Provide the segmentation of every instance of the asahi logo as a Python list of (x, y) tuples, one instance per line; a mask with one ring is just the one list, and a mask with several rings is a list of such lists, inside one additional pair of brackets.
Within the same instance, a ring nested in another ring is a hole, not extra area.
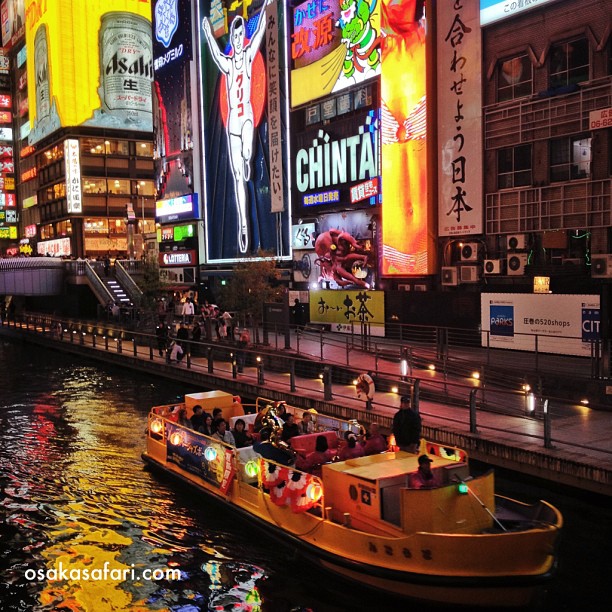
[(117, 51), (110, 59), (106, 66), (105, 74), (108, 75), (123, 74), (127, 74), (145, 77), (146, 78), (153, 78), (153, 67), (151, 59), (145, 62), (143, 55), (141, 56), (131, 63), (127, 57), (121, 57)]

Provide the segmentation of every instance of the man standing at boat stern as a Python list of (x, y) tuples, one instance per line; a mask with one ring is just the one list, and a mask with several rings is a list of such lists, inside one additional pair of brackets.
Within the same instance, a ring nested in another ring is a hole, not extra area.
[(400, 450), (417, 454), (421, 435), (421, 425), (422, 423), (420, 415), (412, 408), (411, 404), (410, 397), (405, 395), (401, 397), (400, 407), (393, 419), (393, 426), (392, 430), (397, 444)]

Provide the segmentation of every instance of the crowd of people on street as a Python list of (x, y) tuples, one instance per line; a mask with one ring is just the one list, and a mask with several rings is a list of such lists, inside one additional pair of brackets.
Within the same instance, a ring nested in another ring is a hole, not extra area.
[(186, 354), (199, 355), (201, 351), (200, 342), (217, 342), (237, 345), (237, 362), (238, 372), (243, 372), (246, 356), (245, 352), (250, 343), (250, 333), (247, 328), (239, 329), (234, 318), (231, 313), (214, 304), (210, 304), (206, 301), (200, 307), (192, 297), (188, 296), (179, 301), (177, 296), (158, 298), (157, 316), (159, 320), (155, 330), (159, 356), (166, 355), (169, 363), (180, 363)]

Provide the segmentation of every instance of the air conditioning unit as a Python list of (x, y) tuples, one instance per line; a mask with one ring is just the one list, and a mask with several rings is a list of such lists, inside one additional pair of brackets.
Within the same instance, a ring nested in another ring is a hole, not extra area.
[(461, 266), (460, 269), (460, 279), (461, 283), (474, 283), (479, 281), (480, 275), (479, 266)]
[(457, 267), (453, 266), (449, 266), (447, 267), (442, 267), (441, 272), (441, 282), (442, 286), (458, 286), (458, 274)]
[(461, 261), (478, 261), (478, 243), (471, 242), (469, 243), (465, 243), (462, 245), (460, 255)]
[(593, 254), (591, 257), (591, 276), (594, 278), (612, 278), (612, 254)]
[(528, 255), (525, 253), (517, 253), (508, 256), (507, 261), (507, 275), (524, 275), (525, 271), (525, 267), (528, 262)]
[(484, 261), (483, 271), (485, 275), (501, 274), (502, 270), (502, 260), (498, 259), (488, 259)]
[(525, 234), (517, 234), (513, 235), (508, 235), (506, 238), (506, 242), (507, 250), (511, 251), (518, 250), (522, 250), (526, 248), (527, 242), (527, 238)]

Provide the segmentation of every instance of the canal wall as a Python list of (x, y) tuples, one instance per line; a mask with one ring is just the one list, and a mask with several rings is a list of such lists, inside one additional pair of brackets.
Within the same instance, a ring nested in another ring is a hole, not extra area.
[[(178, 366), (153, 358), (153, 353), (149, 348), (136, 346), (126, 342), (123, 347), (110, 350), (74, 341), (59, 340), (48, 333), (13, 326), (1, 325), (0, 335), (16, 342), (25, 342), (76, 355), (114, 366), (183, 383), (192, 387), (207, 389), (224, 388), (244, 398), (264, 397), (271, 400), (283, 400), (292, 405), (303, 408), (315, 408), (318, 412), (347, 420), (354, 419), (365, 425), (375, 420), (384, 430), (391, 431), (392, 415), (365, 410), (363, 401), (324, 399), (321, 390), (308, 390), (299, 384), (299, 392), (290, 392), (285, 375), (267, 371), (265, 380), (260, 385), (256, 376), (234, 378), (228, 365), (223, 369), (216, 365), (212, 372), (208, 371), (206, 358), (198, 358), (196, 368), (187, 368), (185, 364)], [(518, 444), (508, 439), (502, 427), (497, 434), (493, 431), (471, 433), (454, 424), (429, 422), (423, 425), (423, 437), (440, 443), (465, 449), (471, 458), (482, 462), (574, 488), (612, 497), (612, 474), (611, 461), (600, 461), (596, 453), (589, 454), (588, 450), (544, 448), (535, 442)]]

